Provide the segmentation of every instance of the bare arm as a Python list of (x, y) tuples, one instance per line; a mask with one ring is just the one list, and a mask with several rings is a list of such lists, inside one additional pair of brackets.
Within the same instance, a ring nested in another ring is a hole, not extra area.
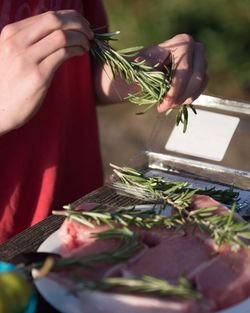
[(65, 60), (74, 56), (78, 56), (82, 55), (89, 50), (89, 41), (93, 36), (87, 21), (78, 12), (71, 10), (65, 10), (56, 12), (49, 12), (22, 20), (22, 21), (7, 25), (2, 31), (0, 35), (0, 76), (5, 78), (0, 80), (0, 136), (25, 124), (38, 110), (46, 94), (51, 81), (56, 70)]

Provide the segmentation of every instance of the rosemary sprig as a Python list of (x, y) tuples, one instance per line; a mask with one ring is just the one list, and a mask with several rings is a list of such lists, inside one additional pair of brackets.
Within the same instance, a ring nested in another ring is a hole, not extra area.
[[(79, 268), (89, 270), (94, 270), (95, 266), (92, 264), (99, 263), (111, 264), (116, 263), (123, 262), (132, 257), (137, 251), (141, 249), (144, 245), (139, 239), (139, 235), (124, 227), (122, 228), (117, 228), (102, 232), (90, 234), (97, 240), (114, 239), (120, 239), (120, 242), (117, 248), (110, 252), (96, 253), (89, 254), (82, 257), (78, 257), (74, 256), (55, 259), (51, 270), (74, 268)], [(32, 268), (38, 269), (43, 266), (44, 262), (39, 262), (32, 264)]]
[[(247, 222), (234, 218), (235, 208), (235, 203), (229, 214), (220, 216), (211, 214), (217, 207), (206, 208), (190, 211), (186, 208), (178, 210), (177, 214), (168, 217), (157, 214), (155, 210), (149, 210), (143, 211), (132, 209), (126, 210), (121, 208), (116, 216), (116, 211), (111, 211), (100, 205), (87, 212), (81, 211), (81, 215), (78, 216), (78, 221), (82, 220), (85, 225), (86, 215), (83, 213), (88, 213), (87, 218), (92, 219), (98, 224), (109, 220), (108, 224), (115, 225), (110, 222), (114, 220), (117, 225), (117, 220), (128, 225), (129, 225), (137, 220), (137, 225), (152, 227), (161, 223), (169, 227), (173, 227), (179, 229), (187, 225), (193, 225), (201, 230), (209, 233), (219, 247), (224, 243), (228, 244), (232, 247), (233, 251), (237, 252), (239, 247), (248, 248), (248, 245), (243, 242), (242, 238), (250, 239), (250, 231)], [(98, 281), (90, 281), (77, 277), (70, 278), (76, 283), (76, 288), (71, 292), (77, 292), (83, 289), (100, 290), (111, 290), (117, 288), (119, 292), (150, 293), (165, 296), (173, 296), (189, 298), (201, 298), (201, 295), (197, 292), (186, 278), (180, 278), (178, 285), (169, 284), (167, 281), (150, 276), (144, 276), (137, 278), (129, 278), (117, 277), (105, 278)], [(96, 238), (96, 240), (116, 239), (120, 239), (119, 247), (110, 252), (96, 253), (87, 255), (81, 258), (74, 257), (58, 259), (54, 260), (54, 265), (48, 270), (64, 269), (78, 267), (89, 270), (95, 270), (95, 264), (99, 262), (109, 264), (124, 262), (133, 256), (143, 246), (138, 235), (126, 227), (121, 228), (114, 228), (110, 230), (98, 233), (92, 233), (92, 237)], [(70, 211), (69, 216), (74, 212), (69, 205), (65, 211)], [(137, 218), (141, 219), (145, 219), (142, 224), (138, 223)], [(34, 264), (33, 268), (39, 268), (41, 265)], [(105, 208), (103, 214), (98, 214), (103, 208)]]
[[(140, 87), (140, 91), (133, 94), (129, 94), (125, 99), (140, 106), (147, 106), (142, 112), (136, 114), (144, 114), (153, 107), (160, 104), (171, 87), (171, 83), (174, 70), (174, 60), (172, 55), (172, 64), (170, 68), (166, 66), (163, 67), (162, 71), (157, 70), (159, 63), (152, 66), (146, 65), (146, 60), (138, 61), (139, 62), (134, 61), (132, 57), (136, 56), (143, 47), (134, 47), (117, 51), (110, 46), (109, 41), (117, 39), (112, 38), (120, 32), (118, 31), (110, 33), (95, 33), (94, 38), (91, 42), (90, 50), (93, 56), (102, 63), (107, 63), (111, 70), (114, 81), (117, 75), (124, 79), (129, 84), (135, 83)], [(180, 106), (176, 115), (176, 125), (183, 124), (183, 132), (186, 132), (188, 121), (188, 112), (187, 105), (183, 105)], [(192, 110), (196, 115), (196, 110), (192, 104), (189, 104)], [(164, 114), (169, 115), (174, 109), (170, 109)]]
[(216, 244), (220, 247), (224, 243), (231, 246), (232, 250), (236, 252), (238, 251), (239, 247), (246, 248), (250, 247), (241, 239), (250, 239), (250, 233), (249, 224), (245, 221), (239, 218), (235, 218), (234, 216), (236, 204), (234, 203), (229, 213), (221, 216), (215, 215), (209, 215), (205, 218), (201, 214), (205, 211), (195, 212), (196, 216), (193, 218), (193, 222), (197, 223), (199, 227), (210, 232)]
[[(143, 211), (131, 209), (125, 212), (121, 213), (121, 211), (117, 213), (118, 219), (128, 226), (134, 223), (139, 227), (144, 227), (149, 229), (157, 225), (164, 225), (168, 228), (174, 228), (178, 230), (188, 225), (192, 225), (199, 228), (203, 232), (208, 232), (218, 246), (219, 250), (223, 243), (229, 245), (234, 252), (238, 251), (240, 247), (248, 249), (249, 246), (244, 242), (244, 239), (250, 239), (250, 231), (248, 223), (240, 218), (234, 218), (235, 208), (235, 203), (229, 214), (219, 215), (213, 215), (213, 211), (217, 209), (217, 207), (204, 208), (190, 211), (185, 208), (179, 209), (177, 214), (170, 216), (165, 216), (157, 214), (155, 210), (149, 210)], [(118, 247), (111, 252), (95, 253), (87, 255), (81, 258), (77, 257), (72, 257), (55, 259), (53, 265), (50, 270), (73, 268), (79, 268), (87, 270), (95, 270), (94, 264), (99, 263), (111, 264), (123, 262), (129, 259), (139, 250), (144, 246), (137, 234), (126, 227), (121, 228), (114, 228), (110, 230), (98, 233), (91, 233), (96, 240), (115, 239), (120, 239), (120, 243)], [(143, 292), (140, 286), (144, 286), (144, 292), (150, 286), (144, 285), (145, 281), (124, 280), (123, 278), (113, 278), (109, 281), (102, 281), (95, 285), (95, 282), (87, 282), (87, 285), (93, 286), (94, 289), (103, 289), (106, 283), (112, 288), (118, 285), (125, 286), (130, 282), (134, 288), (138, 288), (138, 292)], [(102, 206), (98, 206), (92, 210), (96, 212), (89, 211), (88, 218), (91, 218), (93, 213), (93, 220), (99, 224), (108, 220), (117, 222), (116, 212), (105, 212), (98, 217), (97, 210), (101, 210)], [(81, 212), (82, 219), (79, 215), (78, 221), (88, 226), (85, 222), (86, 217), (83, 215), (87, 212)], [(43, 266), (43, 262), (32, 264), (32, 268), (38, 269)], [(159, 292), (156, 287), (153, 291), (151, 286), (151, 292)]]
[[(92, 223), (93, 221), (97, 224), (106, 223), (111, 226), (113, 229), (107, 232), (98, 233), (96, 237), (102, 239), (109, 238), (106, 236), (118, 236), (127, 235), (131, 236), (131, 241), (124, 241), (124, 246), (121, 246), (115, 254), (123, 252), (123, 257), (127, 258), (128, 252), (132, 254), (134, 253), (133, 249), (139, 249), (140, 247), (137, 235), (129, 232), (128, 231), (129, 226), (134, 225), (140, 228), (147, 229), (151, 229), (158, 225), (163, 225), (167, 228), (172, 228), (178, 230), (188, 225), (192, 225), (198, 228), (203, 232), (208, 232), (219, 248), (224, 243), (231, 246), (233, 251), (237, 251), (240, 247), (247, 248), (248, 246), (244, 243), (243, 238), (250, 239), (250, 230), (247, 222), (241, 219), (234, 218), (235, 208), (235, 204), (234, 204), (228, 214), (220, 215), (214, 215), (213, 211), (219, 209), (216, 207), (209, 207), (191, 211), (187, 208), (179, 208), (176, 214), (169, 216), (165, 216), (157, 213), (155, 209), (144, 210), (140, 210), (132, 208), (120, 208), (115, 211), (111, 208), (106, 208), (98, 215), (95, 207), (93, 213), (91, 210), (87, 212), (81, 211), (77, 212), (78, 216), (77, 220), (87, 226)], [(84, 259), (83, 262), (93, 261), (95, 257), (100, 260), (107, 259), (115, 262), (116, 260), (112, 253), (110, 254), (105, 254), (98, 256), (93, 255), (90, 259)], [(66, 211), (55, 211), (65, 215), (74, 218), (74, 210), (68, 208)], [(116, 228), (119, 224), (124, 226), (124, 229)], [(104, 207), (97, 206), (99, 210)], [(88, 213), (87, 217), (84, 213)], [(119, 256), (121, 260), (123, 258)]]
[(197, 189), (191, 188), (187, 182), (178, 181), (180, 182), (165, 181), (162, 177), (150, 177), (139, 171), (126, 167), (119, 167), (111, 164), (112, 167), (117, 179), (111, 184), (117, 189), (122, 190), (127, 193), (134, 194), (139, 198), (166, 203), (176, 208), (185, 208), (189, 206), (192, 201), (191, 195), (198, 194), (208, 195), (225, 204), (231, 204), (236, 201), (240, 193), (234, 192), (232, 187), (225, 190), (218, 190), (214, 188), (207, 188), (203, 190), (198, 188)]
[(150, 276), (146, 275), (139, 278), (127, 278), (115, 277), (105, 278), (101, 280), (97, 281), (88, 281), (78, 277), (75, 277), (73, 280), (77, 285), (73, 292), (81, 291), (82, 289), (99, 290), (111, 290), (118, 287), (120, 292), (137, 293), (148, 293), (155, 294), (161, 296), (170, 296), (188, 298), (194, 298), (199, 299), (202, 297), (200, 293), (194, 289), (192, 285), (187, 279), (183, 277), (179, 278), (179, 284), (174, 285), (169, 283), (165, 280)]
[[(156, 214), (156, 210), (154, 208), (147, 210), (143, 210), (135, 209), (135, 207), (129, 208), (127, 207), (113, 208), (105, 205), (97, 206), (88, 211), (81, 211), (72, 209), (70, 205), (63, 206), (64, 211), (57, 210), (52, 212), (55, 215), (63, 215), (71, 218), (76, 220), (81, 223), (91, 228), (94, 228), (102, 223), (107, 224), (112, 230), (118, 225), (122, 225), (123, 227), (127, 227), (130, 225), (134, 225), (141, 228), (146, 228), (150, 229), (155, 225), (161, 223), (159, 219), (164, 217)], [(169, 217), (165, 217), (167, 221)], [(160, 209), (163, 210), (164, 208)]]
[[(64, 206), (65, 211), (53, 211), (53, 214), (58, 215), (64, 215), (71, 218), (75, 219), (76, 214), (77, 216), (76, 220), (81, 223), (91, 228), (102, 223), (109, 225), (112, 229), (116, 229), (117, 226), (121, 225), (126, 228), (132, 225), (145, 229), (151, 229), (158, 225), (164, 225), (168, 228), (180, 227), (178, 226), (184, 223), (180, 220), (179, 220), (177, 215), (171, 216), (167, 216), (158, 214), (155, 208), (143, 210), (133, 208), (119, 208), (115, 209), (103, 206), (97, 208), (99, 209), (103, 208), (101, 212), (96, 212), (96, 207), (87, 212), (75, 210), (70, 208), (70, 205), (67, 206)], [(160, 208), (160, 212), (164, 212), (164, 208)]]
[[(177, 221), (180, 225), (179, 226), (180, 229), (186, 225), (192, 225), (196, 228), (197, 227), (202, 232), (208, 232), (213, 239), (219, 251), (223, 243), (231, 247), (232, 251), (237, 252), (241, 248), (250, 248), (244, 241), (244, 239), (250, 239), (250, 231), (248, 222), (234, 216), (236, 204), (234, 203), (231, 209), (228, 214), (220, 215), (213, 214), (213, 210), (217, 210), (217, 207), (202, 208), (197, 210), (189, 211), (185, 209), (178, 212), (177, 217)], [(180, 223), (178, 217), (182, 216)]]
[(120, 239), (120, 244), (115, 250), (111, 252), (107, 252), (90, 254), (82, 258), (83, 263), (98, 262), (109, 264), (118, 263), (128, 259), (133, 256), (135, 252), (141, 249), (144, 245), (139, 240), (139, 236), (135, 233), (128, 229), (129, 228), (123, 227), (125, 228), (118, 228), (98, 233), (92, 233), (92, 237), (96, 238), (96, 240), (113, 239), (117, 238)]

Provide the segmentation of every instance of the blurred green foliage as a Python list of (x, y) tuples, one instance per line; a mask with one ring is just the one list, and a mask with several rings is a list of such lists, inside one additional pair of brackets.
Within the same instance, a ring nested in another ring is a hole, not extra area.
[(250, 0), (137, 0), (103, 0), (107, 13), (109, 21), (109, 27), (111, 31), (120, 30), (119, 40), (113, 46), (118, 49), (139, 45), (148, 46), (168, 39), (179, 33), (187, 33), (192, 35), (196, 41), (202, 42), (205, 48), (207, 61), (209, 65), (208, 70), (210, 81), (205, 93), (216, 95), (221, 97), (250, 100)]

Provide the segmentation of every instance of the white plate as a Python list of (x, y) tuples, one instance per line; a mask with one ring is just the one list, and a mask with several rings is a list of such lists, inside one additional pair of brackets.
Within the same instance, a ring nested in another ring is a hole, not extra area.
[[(35, 284), (37, 288), (43, 297), (54, 307), (61, 313), (84, 313), (84, 308), (81, 303), (77, 297), (69, 293), (67, 289), (55, 282), (45, 277), (40, 279), (35, 280)], [(60, 239), (58, 235), (58, 230), (49, 236), (40, 246), (38, 249), (39, 252), (52, 252), (57, 253), (61, 247), (61, 243)], [(217, 313), (250, 313), (250, 298), (249, 298), (239, 304), (227, 309), (220, 311), (215, 312)], [(135, 208), (142, 209), (148, 209), (152, 208), (152, 205), (139, 205)], [(167, 215), (170, 213), (167, 211)]]

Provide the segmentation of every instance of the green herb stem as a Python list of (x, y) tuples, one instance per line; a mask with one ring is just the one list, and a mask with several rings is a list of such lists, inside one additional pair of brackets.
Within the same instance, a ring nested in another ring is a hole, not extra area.
[(150, 276), (146, 275), (139, 278), (127, 278), (115, 277), (105, 278), (99, 281), (94, 282), (85, 280), (78, 277), (76, 277), (73, 279), (77, 286), (73, 291), (74, 292), (81, 291), (82, 289), (101, 290), (110, 290), (118, 288), (120, 292), (136, 293), (143, 294), (147, 293), (154, 294), (161, 296), (171, 296), (187, 298), (194, 298), (199, 299), (202, 297), (200, 293), (196, 291), (190, 282), (186, 279), (182, 277), (179, 280), (179, 284), (171, 284), (165, 280)]

